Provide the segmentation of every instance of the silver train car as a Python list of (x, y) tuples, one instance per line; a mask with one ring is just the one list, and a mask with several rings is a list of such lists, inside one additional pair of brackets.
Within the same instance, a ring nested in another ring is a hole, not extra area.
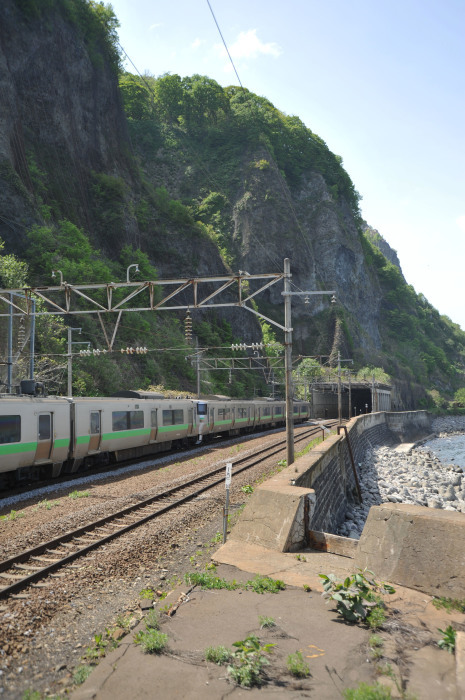
[[(217, 398), (206, 400), (161, 398), (154, 393), (126, 391), (115, 397), (76, 398), (28, 395), (0, 395), (0, 485), (11, 485), (26, 478), (56, 477), (63, 473), (72, 473), (100, 464), (110, 464), (133, 458), (139, 458), (176, 447), (188, 447), (221, 435), (234, 436), (260, 429), (277, 427), (285, 424), (285, 402), (272, 400), (230, 400)], [(305, 402), (294, 402), (294, 422), (298, 423), (307, 420), (310, 415), (309, 404)]]

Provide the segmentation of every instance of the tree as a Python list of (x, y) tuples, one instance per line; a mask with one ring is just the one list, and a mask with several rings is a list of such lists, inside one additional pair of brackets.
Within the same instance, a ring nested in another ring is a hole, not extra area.
[(1, 254), (4, 248), (4, 243), (2, 239), (0, 239), (0, 279), (2, 286), (9, 288), (22, 287), (25, 285), (28, 272), (28, 265), (24, 262), (19, 260), (12, 254)]
[(154, 85), (154, 98), (156, 107), (161, 118), (171, 124), (176, 123), (181, 113), (181, 106), (183, 98), (183, 89), (180, 76), (176, 74), (174, 75), (167, 73), (157, 79)]
[(124, 73), (120, 78), (119, 82), (125, 110), (127, 118), (140, 121), (152, 119), (154, 110), (153, 107), (153, 91), (149, 89), (150, 83), (138, 76), (133, 75), (129, 73)]

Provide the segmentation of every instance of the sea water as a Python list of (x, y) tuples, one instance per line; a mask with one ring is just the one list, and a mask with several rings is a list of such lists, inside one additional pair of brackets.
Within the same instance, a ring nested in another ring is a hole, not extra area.
[(430, 451), (434, 453), (439, 460), (444, 464), (453, 464), (465, 468), (465, 434), (458, 435), (454, 435), (438, 438), (428, 441), (425, 445)]

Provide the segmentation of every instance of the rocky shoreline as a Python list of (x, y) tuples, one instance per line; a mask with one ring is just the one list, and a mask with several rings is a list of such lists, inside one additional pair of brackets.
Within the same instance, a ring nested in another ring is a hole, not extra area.
[[(428, 448), (419, 444), (409, 452), (400, 449), (383, 446), (372, 448), (365, 453), (363, 463), (358, 467), (363, 501), (361, 505), (350, 506), (346, 512), (346, 521), (336, 530), (339, 535), (359, 539), (371, 506), (387, 502), (414, 504), (434, 508), (465, 513), (465, 470), (459, 466), (444, 463)], [(449, 416), (434, 419), (432, 425), (435, 437), (442, 437), (465, 433), (465, 416)]]

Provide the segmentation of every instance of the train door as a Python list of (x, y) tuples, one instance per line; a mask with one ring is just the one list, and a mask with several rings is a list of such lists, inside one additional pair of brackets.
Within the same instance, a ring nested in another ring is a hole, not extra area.
[(151, 420), (150, 427), (151, 425), (150, 438), (150, 442), (155, 442), (157, 437), (158, 427), (158, 420), (157, 409), (152, 409), (151, 412)]
[(214, 424), (214, 408), (210, 408), (209, 413), (209, 427), (210, 431), (213, 430)]
[(90, 431), (89, 448), (89, 452), (96, 452), (100, 450), (101, 436), (101, 411), (90, 411)]
[(53, 434), (52, 432), (53, 428), (52, 413), (39, 413), (37, 427), (37, 446), (34, 460), (35, 462), (49, 459), (51, 454), (53, 441)]
[(187, 411), (188, 421), (188, 435), (192, 435), (194, 426), (194, 412), (192, 408), (188, 408)]

